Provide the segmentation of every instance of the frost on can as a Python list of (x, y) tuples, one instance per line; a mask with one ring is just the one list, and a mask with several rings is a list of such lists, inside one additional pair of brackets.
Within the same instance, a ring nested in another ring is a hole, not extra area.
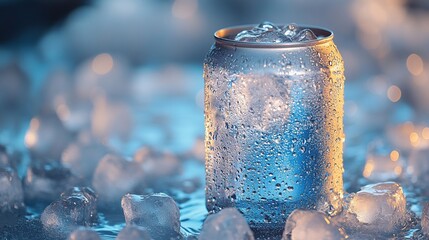
[(333, 41), (332, 31), (308, 26), (318, 38), (307, 42), (267, 43), (243, 42), (234, 40), (234, 36), (239, 32), (250, 27), (237, 27), (219, 30), (215, 34), (215, 42), (205, 60), (204, 67), (205, 91), (205, 136), (206, 158), (206, 207), (211, 212), (216, 212), (225, 207), (237, 207), (243, 214), (253, 229), (282, 229), (289, 214), (295, 209), (315, 209), (334, 214), (340, 210), (343, 191), (343, 163), (342, 159), (344, 136), (343, 130), (344, 78), (343, 60)]

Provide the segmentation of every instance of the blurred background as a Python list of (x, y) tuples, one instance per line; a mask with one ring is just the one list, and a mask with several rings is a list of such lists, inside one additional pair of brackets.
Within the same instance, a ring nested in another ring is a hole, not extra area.
[[(186, 218), (201, 222), (205, 215), (203, 190), (204, 168), (203, 163), (204, 145), (202, 141), (204, 131), (202, 62), (213, 41), (213, 32), (224, 27), (265, 21), (317, 25), (331, 29), (335, 34), (335, 42), (344, 58), (346, 71), (345, 108), (345, 186), (347, 191), (356, 191), (365, 182), (398, 179), (417, 185), (428, 178), (429, 166), (425, 152), (429, 144), (429, 2), (424, 0), (326, 0), (322, 1), (290, 0), (245, 1), (241, 0), (92, 0), (0, 0), (0, 144), (4, 145), (20, 177), (24, 178), (35, 163), (61, 162), (75, 174), (90, 177), (104, 153), (113, 152), (127, 158), (138, 159), (143, 148), (171, 155), (178, 159), (197, 159), (201, 165), (181, 168), (189, 181), (181, 188), (188, 198), (197, 200), (192, 205), (182, 200), (181, 209), (190, 209)], [(81, 165), (90, 165), (88, 170), (72, 170)], [(415, 199), (425, 199), (427, 195), (414, 193)], [(189, 232), (198, 232), (198, 224), (191, 226)], [(161, 162), (176, 169), (179, 165)], [(416, 204), (415, 210), (417, 214), (422, 211)], [(87, 163), (87, 158), (95, 159), (91, 164)], [(419, 176), (411, 178), (403, 178), (407, 175)], [(164, 172), (156, 176), (170, 175)], [(198, 195), (186, 195), (195, 191)]]

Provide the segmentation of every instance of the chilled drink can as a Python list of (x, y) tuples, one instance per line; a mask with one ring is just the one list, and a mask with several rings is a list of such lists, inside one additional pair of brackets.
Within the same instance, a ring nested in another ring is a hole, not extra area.
[(216, 212), (227, 207), (236, 207), (246, 218), (253, 229), (282, 229), (289, 214), (295, 209), (315, 209), (334, 215), (341, 210), (343, 191), (343, 141), (344, 70), (342, 57), (333, 41), (333, 31), (317, 27), (305, 27), (316, 35), (317, 39), (301, 42), (283, 42), (277, 43), (245, 42), (234, 40), (235, 34), (251, 28), (249, 25), (222, 29), (215, 33), (215, 41), (204, 62), (205, 99), (205, 143), (206, 165), (206, 206), (209, 212)]

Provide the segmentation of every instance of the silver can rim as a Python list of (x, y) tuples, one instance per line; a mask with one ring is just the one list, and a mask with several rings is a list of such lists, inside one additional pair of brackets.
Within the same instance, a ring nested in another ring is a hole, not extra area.
[(306, 28), (312, 30), (318, 37), (317, 39), (308, 41), (300, 42), (273, 43), (241, 42), (228, 37), (233, 36), (242, 31), (251, 29), (258, 24), (253, 24), (251, 25), (243, 25), (224, 28), (219, 30), (214, 33), (214, 37), (217, 43), (228, 46), (240, 47), (245, 48), (291, 48), (306, 47), (310, 46), (319, 45), (333, 40), (334, 36), (333, 31), (326, 28), (316, 26), (308, 25), (302, 25), (298, 24), (299, 27)]

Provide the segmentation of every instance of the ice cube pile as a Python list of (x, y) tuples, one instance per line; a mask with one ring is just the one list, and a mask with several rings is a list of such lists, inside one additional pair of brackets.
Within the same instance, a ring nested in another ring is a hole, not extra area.
[[(204, 205), (204, 147), (202, 119), (202, 81), (194, 81), (201, 76), (200, 66), (186, 65), (170, 65), (166, 67), (137, 66), (118, 56), (102, 53), (91, 52), (69, 62), (63, 62), (63, 58), (52, 61), (60, 64), (50, 65), (43, 60), (51, 61), (55, 39), (64, 37), (53, 33), (43, 44), (49, 45), (49, 55), (43, 46), (36, 46), (36, 57), (29, 51), (13, 58), (10, 64), (2, 65), (9, 57), (0, 50), (0, 108), (1, 112), (0, 179), (0, 239), (127, 239), (255, 239), (259, 235), (251, 230), (239, 211), (233, 208), (224, 209), (207, 217)], [(364, 132), (360, 127), (376, 122), (368, 112), (386, 108), (385, 95), (381, 101), (361, 101), (361, 96), (367, 96), (369, 91), (358, 92), (359, 87), (353, 88), (346, 87), (346, 118), (353, 124), (346, 125), (347, 137), (345, 155), (345, 189), (349, 192), (344, 199), (343, 211), (334, 216), (311, 210), (296, 210), (285, 223), (284, 239), (427, 239), (429, 235), (429, 207), (427, 203), (429, 174), (429, 129), (426, 123), (416, 124), (408, 122), (384, 127), (383, 146), (372, 147), (371, 139), (380, 133), (372, 129)], [(266, 22), (237, 34), (235, 41), (262, 43), (303, 42), (317, 40), (315, 33), (296, 24), (281, 26)], [(280, 97), (285, 94), (274, 83), (264, 82), (259, 87), (276, 90), (267, 92), (259, 101), (268, 102), (254, 112), (262, 132), (271, 126), (257, 113), (262, 112), (283, 123), (284, 116), (276, 115), (275, 109), (287, 107)], [(246, 110), (247, 93), (254, 91), (238, 80), (230, 86), (237, 101), (231, 102), (233, 107)], [(397, 112), (416, 112), (399, 106)], [(25, 74), (41, 68), (34, 76)], [(49, 66), (39, 68), (39, 60)], [(358, 119), (371, 119), (363, 124)]]
[(295, 24), (291, 24), (283, 26), (278, 26), (270, 22), (262, 22), (262, 23), (253, 28), (249, 30), (244, 30), (236, 35), (235, 38), (236, 41), (248, 42), (267, 43), (277, 43), (298, 42), (302, 42), (309, 41), (317, 39), (317, 37), (310, 29), (301, 27)]

